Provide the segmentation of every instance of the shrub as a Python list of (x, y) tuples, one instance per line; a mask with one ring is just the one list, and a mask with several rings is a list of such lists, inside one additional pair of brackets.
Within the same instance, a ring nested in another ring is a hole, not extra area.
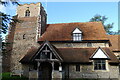
[(23, 76), (19, 77), (21, 76), (10, 76), (10, 72), (6, 72), (1, 74), (2, 76), (2, 80), (29, 80), (29, 79)]

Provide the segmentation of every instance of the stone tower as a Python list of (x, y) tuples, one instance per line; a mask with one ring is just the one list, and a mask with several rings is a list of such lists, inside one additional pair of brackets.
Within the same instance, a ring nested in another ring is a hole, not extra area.
[(7, 42), (11, 43), (10, 46), (9, 45), (11, 51), (9, 53), (11, 57), (10, 58), (10, 71), (21, 70), (22, 68), (20, 63), (19, 62), (22, 57), (27, 53), (28, 49), (32, 47), (33, 46), (38, 47), (39, 45), (37, 43), (37, 39), (44, 33), (46, 25), (47, 16), (45, 11), (44, 8), (43, 8), (41, 3), (35, 3), (37, 4), (32, 3), (31, 4), (27, 4), (19, 5), (17, 9), (17, 15), (16, 19), (17, 19), (20, 21), (16, 23), (11, 23), (12, 25), (9, 29), (9, 33), (7, 38)]

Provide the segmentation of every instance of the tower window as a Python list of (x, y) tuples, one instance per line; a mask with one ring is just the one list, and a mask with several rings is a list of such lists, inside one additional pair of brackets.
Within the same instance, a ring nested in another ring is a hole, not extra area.
[(82, 31), (80, 30), (78, 29), (80, 28), (76, 28), (73, 32), (73, 41), (81, 41), (82, 39)]
[(31, 16), (30, 15), (30, 11), (28, 10), (26, 10), (25, 15), (27, 17)]

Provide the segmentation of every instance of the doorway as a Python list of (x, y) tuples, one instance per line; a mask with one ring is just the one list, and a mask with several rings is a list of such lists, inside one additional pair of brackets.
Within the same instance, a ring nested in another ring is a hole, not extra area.
[(47, 62), (43, 62), (40, 64), (39, 71), (39, 80), (52, 80), (52, 67), (51, 63)]

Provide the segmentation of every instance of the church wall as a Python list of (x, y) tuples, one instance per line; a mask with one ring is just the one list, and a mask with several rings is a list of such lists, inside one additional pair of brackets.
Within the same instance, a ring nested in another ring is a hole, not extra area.
[(56, 70), (52, 71), (52, 80), (62, 80), (62, 72), (58, 71), (54, 71)]
[[(63, 69), (61, 72), (53, 70), (52, 75), (51, 75), (53, 79), (54, 80), (54, 79), (57, 80), (55, 79), (61, 80), (62, 77), (64, 80), (65, 76), (65, 73), (68, 73), (69, 75), (69, 79), (84, 78), (90, 78), (99, 79), (97, 78), (106, 79), (116, 79), (117, 80), (119, 76), (119, 69), (118, 65), (113, 65), (107, 64), (106, 66), (106, 70), (97, 70), (99, 71), (95, 70), (94, 71), (94, 67), (93, 64), (80, 64), (80, 71), (76, 71), (76, 64), (70, 64), (66, 66), (64, 64), (64, 67), (62, 67)], [(24, 71), (25, 73), (25, 77), (29, 72), (29, 76), (32, 80), (32, 78), (37, 78), (38, 77), (37, 72), (37, 70), (32, 70), (31, 72), (28, 68), (30, 65), (29, 66), (25, 65), (24, 66), (23, 70), (26, 70)], [(69, 66), (69, 70), (67, 69), (68, 67), (67, 66)], [(65, 71), (65, 67), (66, 67), (66, 70)], [(68, 72), (64, 72), (66, 71), (67, 71)], [(33, 76), (30, 76), (31, 75)]]
[[(11, 45), (12, 50), (10, 56), (11, 54), (10, 61), (10, 71), (21, 70), (22, 70), (22, 66), (20, 62), (19, 61), (26, 55), (28, 51), (31, 47), (36, 47), (37, 49), (40, 45), (37, 42), (37, 40), (40, 36), (41, 32), (44, 32), (45, 31), (44, 27), (40, 28), (42, 27), (40, 26), (45, 26), (46, 22), (46, 14), (43, 7), (42, 7), (41, 3), (37, 3), (35, 4), (33, 3), (29, 4), (19, 5), (17, 9), (17, 16), (19, 17), (15, 17), (20, 21), (15, 24), (16, 25), (11, 26), (11, 28), (14, 27), (14, 34), (12, 29), (8, 31), (11, 32), (7, 35), (13, 35), (12, 40), (11, 37), (7, 38), (13, 41), (11, 41), (12, 43), (12, 47)], [(28, 10), (30, 11), (30, 16), (25, 17), (25, 11)]]
[(74, 65), (69, 65), (69, 78), (74, 78), (72, 79), (77, 78), (97, 78), (95, 79), (100, 78), (107, 79), (112, 78), (116, 79), (115, 78), (117, 79), (119, 74), (119, 70), (118, 66), (112, 65), (108, 65), (108, 70), (103, 71), (105, 70), (99, 71), (94, 71), (93, 69), (93, 65), (80, 65), (80, 72), (78, 71), (76, 71), (76, 66)]
[(119, 59), (120, 57), (120, 51), (118, 52), (113, 52)]
[(29, 80), (38, 80), (38, 71), (36, 70), (32, 70), (34, 71), (29, 71)]
[[(55, 42), (57, 43), (52, 43), (55, 47), (60, 48), (64, 48), (68, 47), (75, 48), (84, 48), (88, 47), (87, 44), (88, 43), (59, 43)], [(109, 44), (107, 43), (90, 43), (93, 45), (91, 47), (95, 48), (102, 47), (109, 47)]]
[(26, 77), (29, 77), (29, 65), (25, 64), (22, 64), (23, 75)]
[[(33, 4), (26, 4), (18, 6), (17, 11), (18, 17), (25, 17), (25, 13), (24, 12), (28, 9), (30, 10), (30, 16), (33, 17), (38, 16), (38, 15), (40, 12), (40, 7), (41, 3), (36, 3), (38, 4), (31, 3)], [(30, 8), (28, 8), (28, 7), (29, 7)]]
[(36, 43), (36, 33), (37, 19), (36, 17), (33, 17), (29, 18), (17, 18), (21, 20), (21, 23), (18, 23), (17, 22), (15, 31), (14, 36), (13, 45), (13, 49), (11, 54), (11, 58), (10, 62), (11, 60), (10, 69), (11, 71), (16, 70), (21, 70), (22, 66), (20, 62), (19, 62), (25, 55), (26, 53), (27, 55), (27, 52), (30, 48), (34, 46), (35, 47), (39, 47), (39, 44)]

